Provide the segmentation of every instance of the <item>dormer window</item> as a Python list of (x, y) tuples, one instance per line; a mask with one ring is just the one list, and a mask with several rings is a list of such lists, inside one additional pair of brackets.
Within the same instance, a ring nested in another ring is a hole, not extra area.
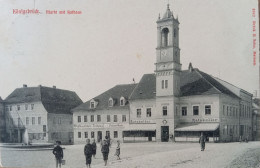
[(98, 102), (93, 99), (90, 101), (90, 108), (92, 109), (96, 108), (96, 107), (98, 103)]
[(125, 106), (125, 99), (126, 98), (122, 97), (120, 99), (120, 106)]
[(109, 107), (113, 107), (113, 104), (114, 102), (112, 98), (109, 98), (108, 103), (108, 104)]

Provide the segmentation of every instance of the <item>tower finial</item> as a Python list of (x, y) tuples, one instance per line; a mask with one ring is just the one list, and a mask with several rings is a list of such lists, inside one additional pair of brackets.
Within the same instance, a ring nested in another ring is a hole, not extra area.
[(160, 20), (160, 14), (159, 12), (158, 20)]

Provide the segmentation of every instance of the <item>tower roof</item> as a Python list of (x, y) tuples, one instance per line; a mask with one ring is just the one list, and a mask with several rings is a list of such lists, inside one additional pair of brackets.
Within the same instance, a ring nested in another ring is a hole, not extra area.
[(165, 13), (164, 14), (162, 19), (165, 19), (173, 17), (173, 12), (170, 10), (169, 5), (170, 4), (167, 4), (167, 8)]

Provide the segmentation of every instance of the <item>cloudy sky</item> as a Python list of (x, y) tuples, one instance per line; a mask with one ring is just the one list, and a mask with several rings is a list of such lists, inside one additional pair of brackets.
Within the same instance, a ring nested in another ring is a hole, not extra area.
[[(16, 88), (20, 87), (24, 84), (31, 86), (43, 85), (52, 87), (54, 84), (58, 88), (76, 91), (84, 102), (118, 84), (132, 83), (133, 77), (137, 83), (144, 73), (154, 73), (156, 38), (157, 33), (156, 22), (159, 13), (163, 14), (166, 10), (168, 0), (42, 0), (0, 0), (0, 78), (0, 97), (5, 98)], [(253, 51), (257, 51), (258, 56), (258, 48), (253, 49), (253, 20), (257, 20), (252, 15), (252, 9), (257, 7), (257, 0), (169, 0), (170, 7), (176, 17), (178, 16), (180, 23), (180, 41), (182, 69), (187, 69), (190, 61), (193, 66), (211, 75), (218, 77), (252, 93), (259, 88), (259, 61), (257, 56), (257, 65), (253, 66)], [(45, 10), (73, 10), (82, 11), (82, 15), (47, 15)], [(40, 9), (41, 15), (13, 15), (13, 9), (35, 9)], [(257, 36), (258, 34), (258, 21), (257, 22)]]

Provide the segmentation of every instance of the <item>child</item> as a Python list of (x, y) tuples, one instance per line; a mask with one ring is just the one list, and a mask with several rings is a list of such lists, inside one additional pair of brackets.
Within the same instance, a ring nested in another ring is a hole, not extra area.
[(107, 163), (109, 152), (109, 145), (107, 141), (108, 137), (106, 135), (104, 142), (103, 140), (101, 151), (103, 155), (103, 159), (105, 163), (105, 167), (107, 164)]
[(115, 155), (117, 156), (117, 160), (120, 160), (120, 141), (118, 140), (117, 142), (117, 146)]

